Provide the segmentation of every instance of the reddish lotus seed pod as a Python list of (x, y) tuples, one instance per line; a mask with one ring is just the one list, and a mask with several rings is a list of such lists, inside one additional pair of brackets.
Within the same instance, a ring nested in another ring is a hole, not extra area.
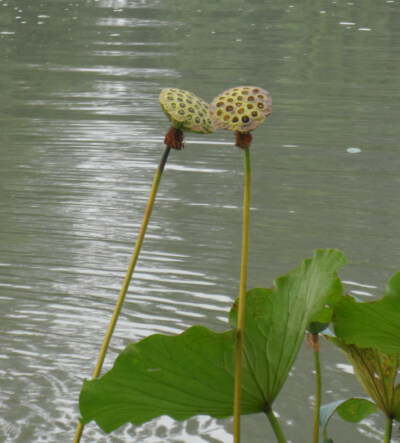
[(236, 145), (244, 149), (249, 146), (252, 138), (250, 132), (259, 126), (272, 111), (272, 100), (269, 92), (259, 87), (253, 86), (242, 86), (229, 89), (220, 94), (214, 99), (210, 105), (210, 109), (213, 121), (215, 125), (224, 129), (228, 129), (236, 132)]

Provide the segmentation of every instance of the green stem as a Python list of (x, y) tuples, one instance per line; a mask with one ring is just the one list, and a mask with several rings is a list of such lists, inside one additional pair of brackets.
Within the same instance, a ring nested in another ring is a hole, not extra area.
[(385, 432), (385, 436), (384, 443), (390, 443), (391, 439), (392, 431), (393, 418), (389, 417), (387, 417), (386, 420)]
[(242, 380), (242, 364), (244, 333), (245, 309), (245, 303), (247, 280), (248, 252), (249, 246), (249, 232), (250, 210), (251, 178), (250, 153), (249, 146), (244, 151), (244, 166), (245, 172), (244, 191), (243, 214), (242, 241), (241, 273), (239, 293), (238, 319), (237, 328), (236, 356), (235, 373), (234, 398), (234, 443), (240, 443), (240, 426), (241, 404)]
[[(123, 303), (138, 259), (149, 222), (163, 171), (171, 148), (167, 146), (163, 154), (156, 172), (153, 182), (148, 202), (134, 251), (118, 298), (114, 310), (113, 314), (104, 338), (92, 378), (93, 379), (97, 378), (100, 374), (112, 335), (122, 308)], [(81, 422), (78, 423), (73, 443), (79, 443), (83, 430), (83, 426)]]
[(322, 383), (321, 370), (320, 360), (319, 343), (319, 334), (312, 334), (312, 339), (314, 351), (314, 359), (316, 375), (316, 380), (315, 378), (316, 386), (315, 403), (314, 418), (313, 439), (313, 443), (319, 443), (319, 424), (320, 418), (321, 396), (321, 387)]
[(284, 435), (281, 427), (277, 419), (272, 410), (273, 409), (269, 407), (266, 411), (266, 414), (277, 439), (277, 443), (286, 443), (286, 439)]

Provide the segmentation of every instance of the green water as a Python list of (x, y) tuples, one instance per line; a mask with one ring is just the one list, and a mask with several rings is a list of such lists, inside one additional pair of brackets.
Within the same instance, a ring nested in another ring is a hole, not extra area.
[[(157, 101), (162, 88), (174, 86), (192, 91), (207, 100), (235, 85), (258, 85), (270, 91), (274, 104), (272, 116), (255, 132), (252, 148), (253, 180), (249, 286), (271, 286), (273, 278), (290, 270), (317, 248), (334, 247), (344, 251), (350, 263), (341, 273), (347, 290), (364, 298), (381, 296), (388, 278), (400, 268), (400, 175), (400, 4), (399, 0), (327, 1), (136, 1), (124, 0), (76, 1), (0, 0), (0, 381), (0, 442), (71, 442), (78, 416), (77, 399), (83, 377), (90, 377), (135, 242), (168, 123)], [(107, 368), (126, 343), (156, 332), (172, 334), (196, 323), (221, 331), (227, 327), (227, 312), (238, 291), (243, 170), (243, 154), (233, 146), (233, 134), (222, 131), (206, 136), (187, 135), (185, 150), (170, 155), (138, 268), (106, 361)], [(108, 438), (93, 424), (86, 427), (83, 442), (231, 442), (232, 421), (197, 417), (181, 424), (165, 417), (138, 428), (126, 426)], [(287, 436), (294, 443), (310, 442), (312, 429), (313, 361), (311, 351), (305, 345), (286, 386), (275, 404)], [(324, 403), (362, 393), (343, 356), (324, 342), (322, 352)], [(333, 420), (333, 437), (339, 441), (381, 442), (385, 419), (379, 413), (357, 426)], [(251, 416), (243, 418), (244, 443), (274, 441), (264, 416)]]

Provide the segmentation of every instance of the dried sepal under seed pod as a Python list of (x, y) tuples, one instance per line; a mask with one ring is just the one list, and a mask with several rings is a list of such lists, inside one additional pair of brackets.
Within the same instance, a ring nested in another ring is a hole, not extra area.
[(272, 100), (269, 92), (259, 87), (253, 86), (242, 86), (229, 89), (220, 94), (211, 102), (210, 107), (212, 118), (216, 126), (242, 133), (246, 133), (251, 131), (258, 127), (272, 111)]
[(214, 131), (213, 127), (213, 123), (209, 109), (209, 105), (202, 99), (190, 92), (175, 88), (168, 88), (162, 90), (159, 97), (160, 104), (163, 110), (170, 120), (174, 128), (184, 131), (198, 133), (210, 133)]

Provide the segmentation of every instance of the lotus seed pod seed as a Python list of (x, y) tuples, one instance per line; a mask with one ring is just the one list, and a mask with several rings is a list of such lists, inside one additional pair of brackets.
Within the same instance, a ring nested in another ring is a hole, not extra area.
[(163, 110), (168, 117), (175, 128), (184, 131), (198, 133), (210, 133), (214, 131), (214, 126), (209, 109), (209, 105), (203, 100), (192, 93), (187, 91), (175, 88), (168, 88), (162, 90), (159, 97), (160, 104)]
[(251, 131), (258, 127), (272, 111), (272, 100), (269, 92), (259, 87), (251, 86), (243, 86), (229, 89), (217, 96), (210, 105), (210, 109), (215, 125), (227, 129), (243, 133)]

